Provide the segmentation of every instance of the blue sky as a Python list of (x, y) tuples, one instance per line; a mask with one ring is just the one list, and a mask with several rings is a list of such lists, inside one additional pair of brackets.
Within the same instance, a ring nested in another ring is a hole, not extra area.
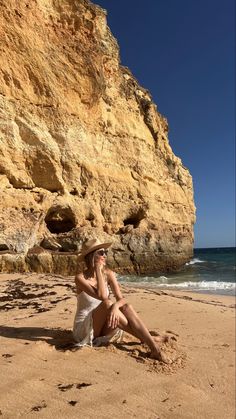
[(129, 67), (141, 85), (150, 91), (159, 111), (169, 120), (169, 141), (175, 154), (180, 157), (193, 176), (195, 204), (197, 208), (197, 221), (195, 227), (195, 247), (214, 247), (235, 246), (235, 95), (235, 0), (147, 0), (93, 0), (108, 11), (108, 23), (119, 44), (122, 64)]

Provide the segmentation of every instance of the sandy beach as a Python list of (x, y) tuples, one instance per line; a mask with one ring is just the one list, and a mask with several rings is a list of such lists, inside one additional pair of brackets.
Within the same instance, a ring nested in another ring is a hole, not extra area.
[(179, 418), (218, 418), (231, 419), (235, 417), (235, 297), (174, 291), (163, 291), (151, 289), (122, 288), (125, 297), (135, 308), (153, 333), (160, 331), (169, 334), (172, 338), (172, 344), (164, 345), (163, 349), (171, 358), (173, 362), (170, 366), (149, 359), (147, 348), (134, 338), (124, 334), (124, 342), (105, 347), (70, 350), (65, 348), (66, 344), (71, 342), (71, 331), (76, 305), (73, 278), (41, 274), (0, 274), (0, 304), (1, 308), (0, 359), (1, 380), (0, 387), (0, 415), (4, 418), (31, 417), (54, 418), (124, 418), (129, 417), (150, 419)]

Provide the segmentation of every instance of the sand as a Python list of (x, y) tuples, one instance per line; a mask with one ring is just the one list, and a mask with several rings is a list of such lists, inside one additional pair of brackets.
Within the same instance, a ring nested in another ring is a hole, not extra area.
[(173, 364), (167, 366), (148, 358), (148, 349), (136, 339), (125, 334), (123, 344), (111, 344), (105, 347), (74, 350), (65, 350), (65, 345), (71, 342), (71, 331), (76, 305), (73, 278), (40, 274), (0, 274), (0, 305), (1, 309), (0, 334), (0, 369), (1, 373), (0, 390), (0, 415), (4, 418), (32, 417), (51, 418), (124, 418), (129, 417), (150, 419), (179, 418), (216, 418), (233, 419), (235, 415), (235, 302), (234, 297), (173, 291), (165, 291), (122, 287), (125, 298), (131, 303), (153, 333), (158, 332), (167, 333), (174, 338), (171, 345), (164, 345), (163, 350), (172, 358)]

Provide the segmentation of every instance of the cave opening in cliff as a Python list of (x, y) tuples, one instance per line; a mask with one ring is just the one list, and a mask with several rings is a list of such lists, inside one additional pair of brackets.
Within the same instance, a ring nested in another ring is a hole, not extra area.
[(136, 213), (134, 213), (123, 221), (124, 226), (131, 225), (133, 225), (134, 228), (137, 228), (139, 225), (141, 220), (145, 218), (145, 214), (143, 209), (139, 209)]
[(56, 234), (62, 233), (70, 231), (74, 228), (76, 227), (76, 219), (74, 214), (72, 210), (68, 207), (54, 206), (48, 210), (47, 214), (45, 218), (45, 222), (49, 231)]

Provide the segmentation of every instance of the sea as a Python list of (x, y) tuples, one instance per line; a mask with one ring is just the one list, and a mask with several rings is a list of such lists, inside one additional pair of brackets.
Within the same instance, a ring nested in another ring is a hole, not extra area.
[(119, 276), (119, 282), (125, 285), (135, 287), (158, 288), (163, 290), (168, 289), (172, 290), (179, 289), (177, 290), (192, 291), (202, 293), (218, 294), (225, 295), (235, 295), (236, 283), (236, 247), (225, 247), (223, 248), (208, 248), (194, 249), (194, 256), (181, 270), (175, 273), (162, 273), (138, 276), (136, 275), (127, 275)]

